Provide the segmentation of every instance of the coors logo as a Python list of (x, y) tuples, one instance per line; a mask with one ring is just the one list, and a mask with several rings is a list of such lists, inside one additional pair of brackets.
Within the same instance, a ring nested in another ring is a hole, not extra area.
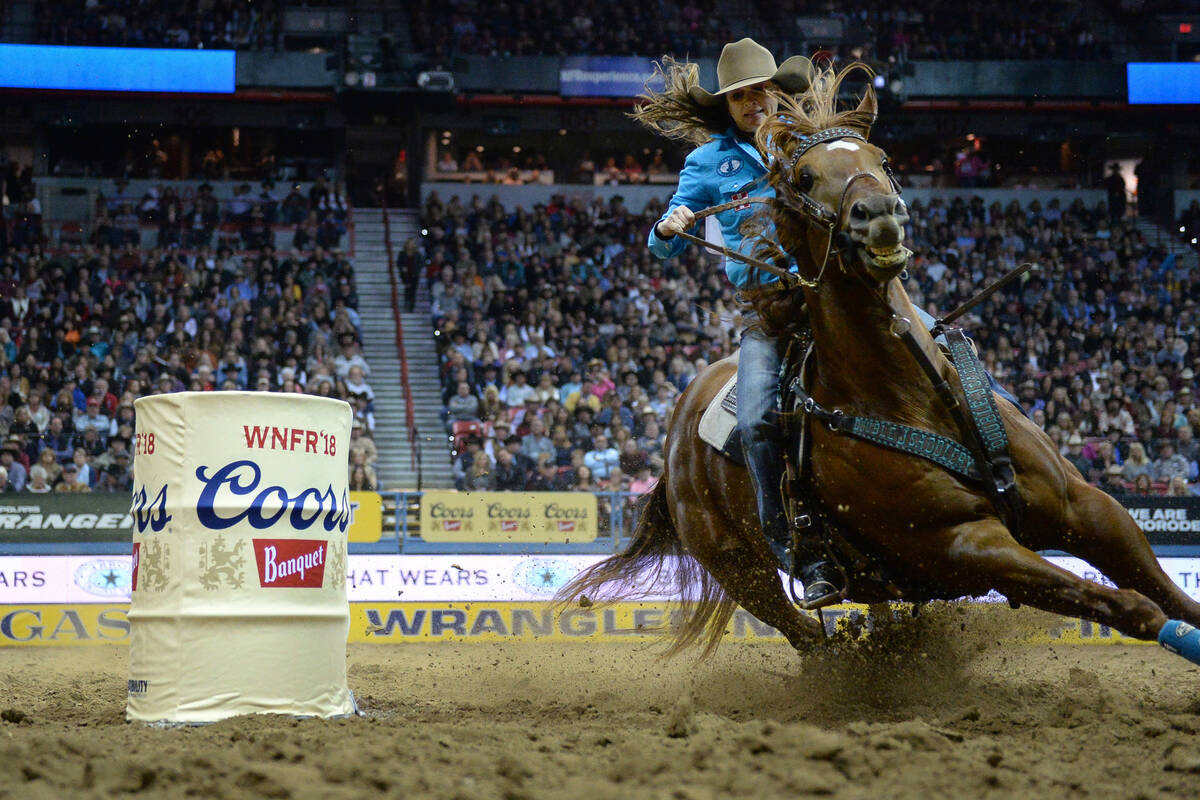
[(261, 586), (265, 588), (318, 588), (322, 587), (328, 542), (322, 540), (273, 539), (253, 539), (254, 548)]

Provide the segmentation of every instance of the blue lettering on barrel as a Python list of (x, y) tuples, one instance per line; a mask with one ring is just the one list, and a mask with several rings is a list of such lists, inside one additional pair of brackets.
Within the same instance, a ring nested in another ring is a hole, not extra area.
[(144, 485), (134, 488), (131, 511), (138, 533), (144, 533), (148, 527), (154, 532), (161, 532), (166, 525), (173, 517), (166, 513), (167, 497), (167, 485), (162, 487), (153, 500), (148, 501), (148, 494)]
[[(206, 529), (225, 530), (244, 520), (257, 530), (271, 528), (291, 507), (290, 522), (295, 530), (304, 530), (312, 526), (324, 514), (322, 525), (328, 533), (336, 529), (344, 532), (349, 525), (348, 496), (344, 491), (340, 503), (330, 484), (326, 489), (306, 488), (291, 498), (283, 486), (274, 485), (258, 488), (262, 478), (260, 467), (253, 461), (241, 460), (230, 463), (207, 476), (208, 467), (201, 466), (196, 469), (196, 476), (204, 485), (196, 506), (198, 520)], [(221, 516), (217, 510), (217, 497), (223, 487), (233, 495), (244, 497), (253, 496), (246, 508), (230, 516)], [(273, 496), (278, 497), (279, 509), (264, 513), (264, 505)], [(316, 504), (311, 516), (305, 516), (305, 506), (311, 502)]]

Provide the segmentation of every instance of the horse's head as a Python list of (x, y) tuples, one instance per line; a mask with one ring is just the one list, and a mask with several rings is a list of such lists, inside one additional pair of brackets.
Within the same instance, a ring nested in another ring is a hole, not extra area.
[(820, 279), (829, 260), (837, 258), (845, 270), (857, 270), (873, 283), (883, 283), (901, 273), (912, 254), (903, 244), (908, 214), (884, 152), (867, 141), (877, 110), (874, 92), (869, 86), (856, 110), (837, 111), (837, 91), (846, 75), (867, 68), (856, 64), (835, 75), (830, 69), (818, 74), (810, 90), (797, 101), (782, 97), (779, 113), (760, 127), (758, 141), (771, 163), (770, 179), (777, 196), (771, 210), (781, 247), (798, 263), (809, 284)]

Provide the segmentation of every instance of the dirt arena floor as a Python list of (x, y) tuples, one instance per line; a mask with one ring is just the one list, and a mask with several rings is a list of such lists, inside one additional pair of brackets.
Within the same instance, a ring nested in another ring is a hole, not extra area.
[(333, 721), (248, 716), (201, 727), (158, 729), (124, 722), (125, 647), (0, 649), (0, 797), (28, 800), (125, 796), (244, 798), (460, 798), (466, 800), (677, 798), (993, 798), (1195, 798), (1200, 781), (1200, 670), (1156, 647), (1016, 644), (1023, 625), (1044, 623), (1030, 612), (941, 610), (895, 626), (867, 643), (839, 643), (802, 656), (776, 643), (731, 642), (702, 665), (687, 657), (661, 662), (650, 642), (355, 645), (349, 651), (349, 680), (365, 716)]

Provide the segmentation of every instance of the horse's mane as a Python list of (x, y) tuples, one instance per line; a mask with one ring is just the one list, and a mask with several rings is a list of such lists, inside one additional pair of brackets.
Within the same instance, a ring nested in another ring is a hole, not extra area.
[[(803, 140), (796, 135), (806, 136), (833, 127), (851, 127), (865, 132), (869, 130), (875, 119), (874, 89), (870, 79), (875, 75), (870, 67), (860, 62), (855, 62), (835, 72), (831, 65), (814, 69), (809, 90), (796, 97), (779, 95), (779, 112), (759, 126), (756, 135), (756, 146), (767, 156), (784, 157), (789, 160), (795, 149)], [(861, 73), (868, 79), (864, 97), (871, 98), (866, 107), (838, 110), (838, 96), (843, 82), (856, 73)]]
[[(751, 250), (754, 257), (785, 268), (803, 245), (802, 236), (807, 228), (793, 224), (779, 225), (787, 213), (800, 205), (789, 168), (796, 150), (803, 145), (807, 136), (833, 127), (849, 127), (868, 135), (876, 116), (875, 92), (871, 82), (874, 73), (867, 65), (857, 62), (836, 71), (829, 65), (814, 69), (809, 90), (796, 97), (779, 94), (779, 111), (762, 123), (756, 132), (755, 143), (768, 166), (768, 180), (776, 193), (776, 199), (743, 223), (741, 230), (745, 239), (757, 242)], [(764, 289), (743, 292), (746, 302), (758, 312), (764, 328), (774, 336), (788, 333), (804, 318), (798, 312), (802, 297), (801, 291), (781, 292), (778, 284), (766, 284)], [(863, 102), (854, 108), (839, 109), (838, 96), (845, 79), (860, 72), (867, 78)]]

